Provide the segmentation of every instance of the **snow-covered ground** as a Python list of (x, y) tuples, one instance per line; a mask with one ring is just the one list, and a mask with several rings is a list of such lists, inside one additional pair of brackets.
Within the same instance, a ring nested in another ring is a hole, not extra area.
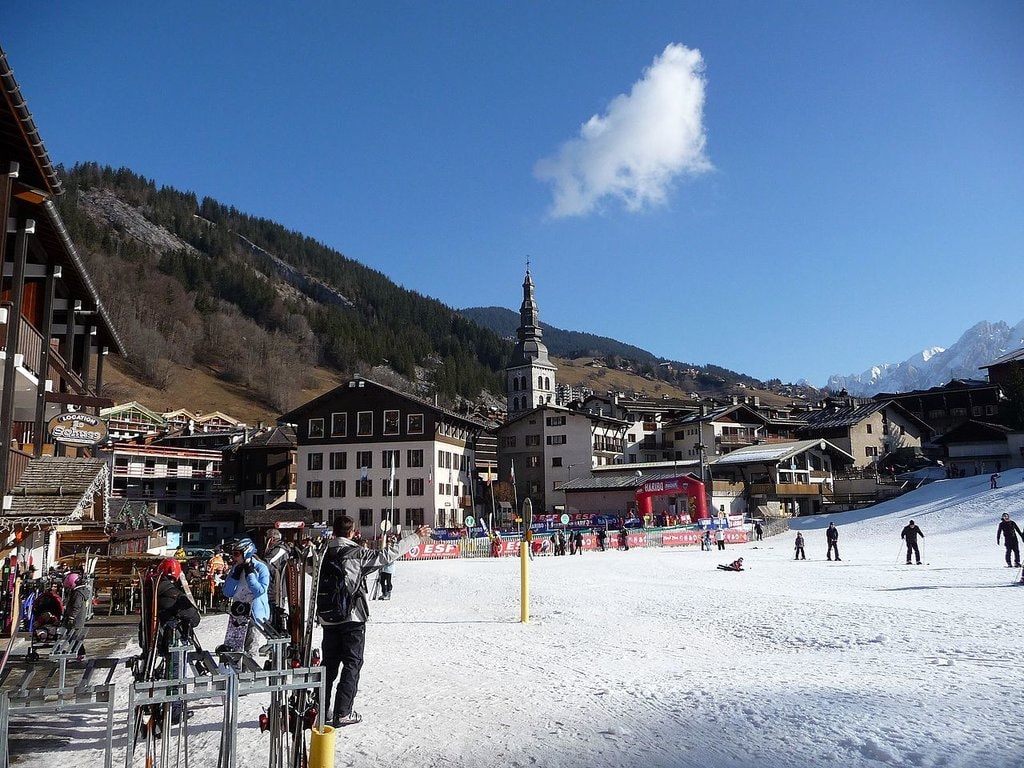
[[(357, 708), (365, 720), (338, 733), (336, 766), (609, 766), (700, 766), (711, 768), (750, 766), (1021, 766), (1024, 762), (1024, 731), (1019, 713), (1024, 670), (1020, 644), (1024, 588), (1012, 585), (1021, 571), (1006, 568), (994, 535), (1002, 511), (1024, 524), (1024, 471), (1003, 471), (1000, 489), (990, 491), (988, 477), (940, 481), (869, 510), (794, 520), (807, 539), (808, 561), (793, 562), (793, 533), (709, 554), (693, 548), (618, 551), (534, 560), (531, 565), (531, 621), (519, 623), (519, 562), (513, 558), (402, 563), (396, 568), (394, 600), (374, 603)], [(240, 766), (265, 766), (267, 741), (256, 725), (265, 700), (243, 699), (238, 738)], [(190, 722), (191, 765), (215, 766), (220, 709), (204, 707)], [(73, 740), (43, 763), (71, 768), (100, 765), (97, 720), (82, 722), (89, 738)], [(925, 566), (904, 566), (899, 532), (912, 517), (923, 530)], [(824, 529), (831, 520), (839, 526), (842, 562), (825, 562)], [(200, 635), (209, 647), (220, 641), (225, 618), (205, 618)], [(722, 573), (714, 565), (743, 555), (749, 571)]]

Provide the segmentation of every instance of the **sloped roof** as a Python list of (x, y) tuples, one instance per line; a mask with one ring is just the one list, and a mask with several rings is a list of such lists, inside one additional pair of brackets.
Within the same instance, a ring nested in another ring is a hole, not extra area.
[(241, 449), (252, 448), (295, 448), (297, 444), (294, 426), (289, 425), (278, 425), (255, 434), (247, 442), (237, 447)]
[(107, 419), (116, 418), (127, 411), (135, 410), (146, 416), (155, 424), (165, 424), (164, 417), (136, 401), (130, 401), (125, 403), (108, 408), (105, 408), (100, 411), (101, 418)]
[[(646, 471), (626, 469), (620, 472), (601, 472), (568, 481), (560, 486), (560, 490), (566, 491), (617, 490), (633, 490), (652, 480), (665, 480), (687, 475), (698, 476), (680, 469), (655, 469)], [(637, 471), (641, 472), (640, 476), (636, 475)]]
[(672, 420), (667, 425), (674, 426), (706, 422), (713, 422), (735, 411), (745, 410), (757, 420), (762, 423), (768, 423), (769, 419), (748, 404), (740, 403), (731, 404), (711, 409), (703, 415), (699, 412), (686, 415)]
[(979, 370), (985, 369), (1011, 362), (1024, 362), (1024, 347), (1023, 347), (1007, 353), (989, 363), (979, 366)]
[(845, 451), (826, 440), (814, 439), (789, 442), (774, 443), (750, 446), (736, 450), (716, 458), (710, 462), (712, 467), (755, 463), (760, 464), (781, 462), (814, 448), (819, 448), (824, 443), (825, 450), (846, 458), (850, 461), (855, 461), (854, 457)]
[[(109, 479), (107, 464), (102, 459), (44, 456), (30, 460), (18, 481), (18, 485), (11, 489), (12, 505), (10, 510), (5, 511), (1, 519), (8, 523), (56, 525), (81, 519), (84, 510), (93, 504), (95, 494), (106, 489)], [(104, 518), (106, 510), (100, 510)]]
[(969, 420), (958, 425), (942, 435), (935, 438), (934, 442), (940, 444), (979, 442), (987, 442), (1005, 440), (1008, 435), (1015, 431), (1003, 425), (973, 420)]

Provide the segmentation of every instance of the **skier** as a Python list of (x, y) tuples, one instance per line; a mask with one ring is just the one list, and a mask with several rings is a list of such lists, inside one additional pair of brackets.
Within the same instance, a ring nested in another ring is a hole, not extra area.
[(907, 555), (906, 564), (911, 564), (911, 558), (912, 554), (916, 556), (916, 564), (922, 564), (921, 557), (917, 541), (918, 536), (924, 537), (923, 531), (912, 520), (904, 528), (901, 533), (901, 538), (905, 540), (907, 549)]
[(798, 531), (795, 542), (795, 560), (806, 559), (804, 547), (804, 538), (801, 532)]
[(760, 521), (756, 521), (754, 525), (754, 532), (756, 537), (756, 541), (763, 541), (763, 529)]
[(701, 539), (701, 547), (702, 551), (711, 551), (711, 534), (709, 530), (706, 530), (703, 535)]
[(725, 530), (721, 527), (717, 527), (715, 530), (714, 537), (718, 550), (723, 551), (725, 550)]
[[(997, 531), (997, 544), (1000, 544), (1000, 537), (1002, 537), (1005, 548), (1005, 559), (1007, 567), (1021, 567), (1021, 562), (1018, 541), (1018, 537), (1024, 538), (1024, 534), (1015, 522), (1011, 520), (1008, 513), (1003, 513)], [(1011, 556), (1012, 555), (1013, 563), (1011, 566)]]
[(997, 472), (990, 476), (990, 489), (998, 489), (998, 481), (1001, 475)]
[(624, 523), (619, 532), (620, 539), (618, 548), (628, 551), (629, 549), (628, 538), (628, 533), (627, 529)]
[[(246, 603), (250, 605), (249, 614), (253, 620), (266, 621), (270, 618), (270, 611), (267, 597), (270, 581), (269, 569), (264, 563), (256, 558), (256, 548), (251, 539), (243, 538), (230, 542), (227, 548), (230, 552), (232, 565), (223, 587), (223, 594), (229, 598), (239, 597), (232, 603)], [(250, 621), (245, 634), (243, 648), (251, 655), (255, 655), (258, 647), (257, 636)]]
[(605, 551), (606, 541), (606, 533), (604, 529), (598, 528), (596, 535), (598, 547), (601, 552)]
[(743, 558), (741, 557), (727, 565), (720, 564), (716, 567), (721, 570), (734, 571), (740, 571), (744, 570), (743, 565)]
[[(428, 526), (421, 526), (414, 532), (392, 543), (379, 552), (360, 547), (353, 539), (355, 521), (346, 514), (336, 519), (333, 526), (334, 538), (329, 540), (320, 573), (320, 583), (316, 585), (318, 617), (323, 628), (323, 665), (326, 671), (326, 694), (323, 710), (326, 721), (336, 728), (361, 722), (361, 716), (351, 708), (357, 693), (364, 652), (366, 628), (369, 612), (366, 591), (366, 578), (368, 574), (399, 559), (431, 532)], [(336, 599), (334, 606), (341, 604), (341, 598), (348, 597), (347, 612), (340, 620), (327, 612), (333, 607), (325, 597), (329, 590)], [(335, 586), (326, 585), (325, 580), (334, 570), (331, 565), (343, 572), (342, 581)], [(336, 692), (332, 690), (336, 678), (338, 683)], [(334, 700), (333, 712), (331, 708), (332, 695)]]
[[(92, 598), (92, 591), (87, 581), (78, 572), (70, 572), (64, 578), (63, 585), (66, 592), (66, 609), (61, 622), (62, 626), (69, 632), (82, 632), (89, 617)], [(77, 657), (79, 661), (84, 660), (86, 654), (84, 642), (79, 649)]]
[(285, 570), (290, 554), (290, 548), (283, 542), (281, 532), (275, 528), (270, 528), (265, 535), (266, 546), (263, 558), (268, 568), (270, 576), (270, 583), (267, 596), (271, 615), (271, 625), (280, 632), (288, 632), (286, 600), (287, 596), (284, 586)]
[(581, 531), (577, 530), (572, 535), (572, 542), (575, 553), (576, 554), (582, 555), (583, 547), (583, 536)]
[(838, 540), (839, 534), (838, 530), (833, 522), (830, 522), (828, 528), (826, 529), (827, 549), (827, 559), (831, 561), (833, 550), (835, 553), (835, 560), (840, 561), (838, 549)]
[(379, 600), (390, 600), (391, 593), (393, 588), (393, 579), (394, 563), (390, 562), (380, 568), (380, 588), (381, 592)]

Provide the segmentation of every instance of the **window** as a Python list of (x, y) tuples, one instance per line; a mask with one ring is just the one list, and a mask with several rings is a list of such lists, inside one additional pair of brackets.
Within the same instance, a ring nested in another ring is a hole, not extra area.
[(356, 497), (369, 497), (373, 495), (372, 486), (372, 481), (368, 479), (361, 479), (356, 482)]
[(513, 380), (513, 391), (518, 393), (519, 389), (519, 381), (518, 377), (514, 377)]
[(307, 469), (311, 471), (323, 470), (323, 454), (319, 452), (307, 454)]
[(335, 520), (345, 515), (345, 509), (329, 509), (327, 512), (327, 524), (333, 526)]
[(371, 436), (373, 433), (373, 413), (370, 411), (360, 411), (357, 415), (357, 436)]
[(308, 437), (312, 439), (324, 438), (324, 418), (311, 418), (308, 422)]
[(411, 468), (416, 467), (423, 467), (423, 449), (409, 449), (407, 452), (407, 466)]
[(566, 435), (548, 435), (546, 441), (547, 445), (563, 445), (567, 443), (567, 439)]
[(347, 437), (347, 413), (332, 413), (331, 420), (331, 435), (335, 437)]
[[(976, 405), (971, 408), (971, 416), (981, 416), (981, 405)], [(955, 416), (960, 414), (952, 414)], [(953, 409), (956, 410), (963, 410), (961, 409)]]
[(502, 443), (503, 447), (508, 448), (515, 448), (517, 444), (516, 436), (506, 436), (502, 438)]
[(531, 455), (527, 457), (526, 464), (528, 468), (535, 468), (540, 466), (540, 456), (535, 455)]
[(563, 416), (555, 416), (546, 418), (546, 422), (547, 426), (551, 427), (556, 426), (564, 426), (566, 423), (566, 418), (563, 414)]
[(356, 451), (356, 464), (359, 469), (371, 469), (373, 466), (372, 451)]
[(408, 420), (409, 428), (408, 430), (410, 435), (423, 435), (423, 413), (410, 413)]
[(330, 452), (329, 465), (331, 470), (343, 470), (347, 469), (347, 453), (343, 451)]
[(396, 468), (400, 468), (400, 450), (396, 449), (386, 449), (382, 451), (382, 467), (389, 468), (393, 466)]
[(410, 478), (406, 480), (407, 488), (407, 496), (420, 496), (424, 495), (424, 482), (422, 478)]
[(381, 495), (384, 496), (399, 495), (399, 481), (396, 479), (392, 485), (390, 478), (381, 479)]
[(383, 435), (398, 435), (400, 432), (400, 412), (397, 410), (385, 410), (384, 414)]
[(405, 521), (406, 527), (411, 528), (423, 525), (424, 517), (424, 512), (423, 508), (407, 508), (405, 511)]
[(551, 467), (562, 467), (563, 465), (562, 461), (562, 457), (553, 457)]
[(994, 415), (996, 412), (996, 407), (992, 405), (985, 405), (985, 415)]
[(525, 446), (529, 447), (534, 446), (538, 446), (541, 444), (540, 439), (540, 435), (525, 435), (524, 442)]
[(879, 455), (879, 451), (878, 447), (874, 446), (867, 446), (865, 449), (865, 453), (866, 457), (876, 457)]
[(318, 481), (307, 481), (306, 486), (306, 494), (307, 498), (321, 498), (323, 493), (322, 487), (323, 485), (322, 481), (316, 480)]
[(446, 527), (447, 523), (447, 511), (443, 508), (439, 508), (437, 511), (437, 527), (442, 528)]
[(265, 494), (260, 493), (252, 495), (252, 503), (254, 507), (261, 507), (265, 506)]
[[(950, 415), (960, 417), (967, 416), (967, 409), (963, 407), (955, 407), (950, 409)], [(980, 415), (980, 408), (978, 408), (978, 414), (975, 415)]]
[(372, 509), (359, 509), (359, 522), (361, 527), (372, 527), (373, 523), (373, 514)]
[(329, 484), (329, 496), (335, 498), (344, 497), (346, 494), (346, 480), (332, 480)]

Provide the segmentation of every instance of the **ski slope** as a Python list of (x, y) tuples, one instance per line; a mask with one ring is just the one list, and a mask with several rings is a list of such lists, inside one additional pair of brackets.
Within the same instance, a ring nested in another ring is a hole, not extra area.
[[(531, 621), (520, 624), (519, 562), (513, 558), (401, 563), (395, 570), (392, 601), (374, 603), (357, 706), (365, 720), (338, 732), (336, 765), (417, 768), (689, 766), (707, 768), (815, 766), (1020, 766), (1024, 760), (1024, 733), (1017, 713), (1024, 675), (1020, 644), (1024, 588), (1012, 585), (1021, 571), (1006, 568), (994, 535), (1002, 511), (1024, 524), (1024, 471), (1004, 471), (998, 490), (990, 490), (988, 477), (940, 481), (868, 510), (793, 520), (806, 538), (808, 561), (793, 562), (793, 532), (718, 553), (687, 549), (613, 551), (534, 560), (531, 565)], [(100, 765), (100, 721), (66, 719), (57, 728), (81, 736), (40, 755), (65, 768)], [(264, 766), (268, 739), (256, 726), (263, 700), (243, 699), (239, 732), (239, 766)], [(216, 765), (220, 708), (199, 709), (190, 725), (191, 765)], [(911, 518), (922, 528), (926, 565), (905, 566), (899, 532)], [(831, 520), (839, 526), (842, 563), (826, 562), (824, 529)], [(206, 646), (217, 645), (226, 618), (206, 617), (199, 631)], [(718, 572), (715, 565), (742, 555), (749, 570), (741, 573)]]

